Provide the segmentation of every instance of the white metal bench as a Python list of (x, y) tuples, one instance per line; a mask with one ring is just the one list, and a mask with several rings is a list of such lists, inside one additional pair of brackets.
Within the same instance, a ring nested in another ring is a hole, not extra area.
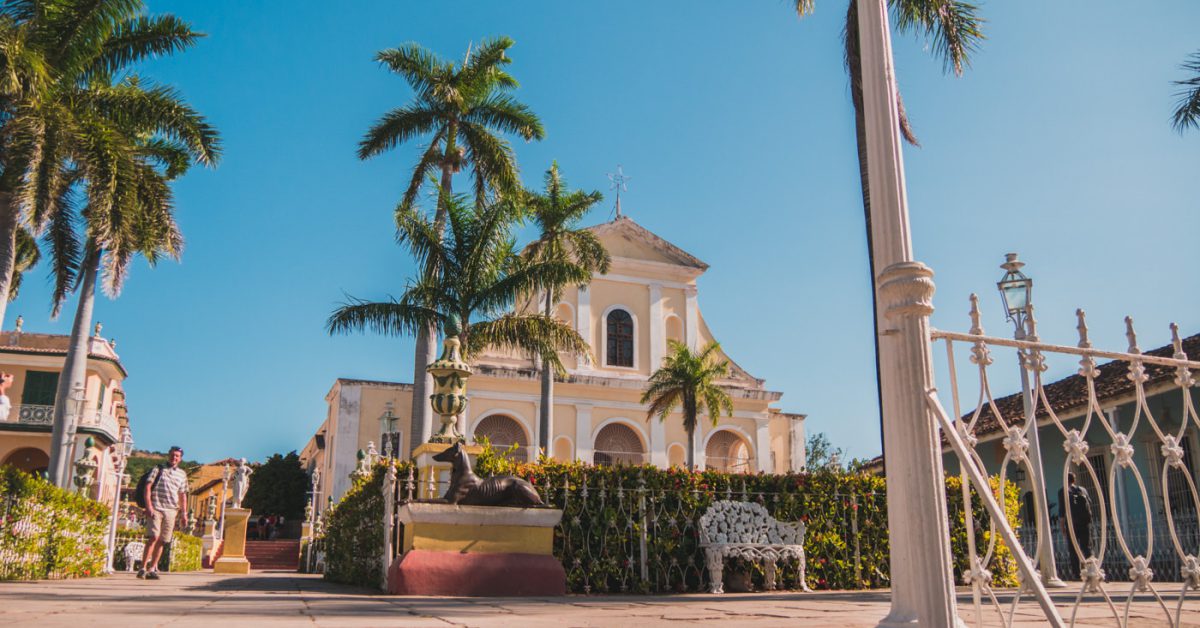
[(803, 522), (788, 523), (776, 521), (761, 504), (721, 500), (713, 503), (700, 519), (700, 546), (704, 548), (710, 577), (710, 593), (723, 593), (723, 564), (725, 558), (740, 558), (763, 563), (765, 572), (764, 585), (768, 591), (776, 588), (776, 566), (778, 561), (792, 558), (798, 561), (801, 588), (805, 591), (810, 591), (805, 581), (806, 560), (803, 544), (806, 527)]
[(144, 553), (145, 547), (144, 543), (139, 541), (133, 541), (126, 544), (124, 548), (125, 564), (125, 571), (129, 572), (134, 571), (136, 563), (141, 561)]

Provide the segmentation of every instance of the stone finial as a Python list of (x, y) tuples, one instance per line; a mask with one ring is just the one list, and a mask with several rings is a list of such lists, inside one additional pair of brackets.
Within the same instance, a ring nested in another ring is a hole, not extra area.
[(1128, 348), (1127, 352), (1133, 354), (1140, 354), (1141, 350), (1138, 346), (1136, 333), (1133, 324), (1133, 320), (1131, 316), (1126, 316), (1125, 319), (1126, 331), (1126, 335), (1128, 342)]
[(971, 293), (970, 298), (969, 296), (971, 306), (969, 314), (971, 321), (971, 327), (969, 333), (973, 335), (983, 335), (984, 331), (981, 324), (981, 315), (980, 313), (977, 294)]
[(101, 334), (102, 328), (103, 326), (101, 322), (97, 322), (94, 327), (94, 336), (99, 337)]
[(15, 333), (21, 333), (23, 329), (23, 323), (24, 321), (23, 316), (19, 315), (18, 316), (15, 321)]

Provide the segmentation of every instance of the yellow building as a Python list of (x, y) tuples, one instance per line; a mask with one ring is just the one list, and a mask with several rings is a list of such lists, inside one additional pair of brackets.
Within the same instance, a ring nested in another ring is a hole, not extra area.
[[(64, 335), (24, 333), (18, 323), (17, 330), (0, 332), (0, 370), (14, 374), (14, 382), (8, 392), (12, 408), (6, 421), (0, 421), (0, 465), (10, 465), (31, 472), (45, 472), (48, 466), (55, 398), (67, 351), (69, 337)], [(77, 428), (73, 461), (82, 456), (86, 438), (92, 437), (95, 445), (90, 456), (98, 463), (92, 495), (106, 502), (111, 501), (118, 484), (114, 463), (123, 432), (130, 428), (122, 383), (127, 374), (111, 341), (95, 335), (91, 337), (87, 364), (82, 417)]]
[[(715, 339), (700, 313), (696, 281), (708, 265), (621, 215), (614, 220), (591, 228), (613, 256), (608, 274), (596, 276), (586, 288), (567, 288), (556, 308), (556, 317), (573, 325), (593, 349), (591, 359), (578, 361), (566, 356), (567, 380), (555, 382), (550, 455), (559, 460), (580, 460), (591, 463), (648, 463), (663, 467), (685, 463), (687, 437), (678, 414), (664, 421), (646, 419), (646, 405), (639, 402), (649, 376), (667, 354), (669, 339), (697, 348)], [(348, 476), (355, 468), (357, 451), (373, 443), (380, 452), (390, 437), (392, 451), (412, 451), (411, 433), (422, 433), (410, 420), (412, 384), (344, 379), (337, 379), (326, 396), (327, 416), (300, 455), (307, 468), (320, 471), (320, 494), (338, 499), (349, 486)], [(804, 415), (785, 413), (771, 407), (783, 394), (766, 389), (764, 380), (756, 379), (725, 354), (731, 365), (730, 377), (720, 382), (733, 399), (735, 412), (714, 427), (702, 417), (696, 435), (696, 462), (698, 467), (747, 472), (786, 472), (804, 467)], [(518, 445), (521, 457), (534, 458), (539, 440), (540, 371), (529, 356), (489, 351), (475, 359), (468, 387), (469, 404), (459, 424), (470, 442), (485, 437), (494, 445)], [(436, 431), (436, 426), (425, 426), (425, 435)]]

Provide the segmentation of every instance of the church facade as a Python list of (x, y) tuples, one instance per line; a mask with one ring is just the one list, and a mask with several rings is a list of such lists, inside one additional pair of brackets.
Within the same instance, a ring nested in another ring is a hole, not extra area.
[[(715, 339), (700, 313), (696, 281), (709, 266), (622, 215), (614, 220), (591, 228), (613, 256), (610, 270), (584, 287), (566, 289), (553, 314), (575, 328), (593, 349), (588, 359), (562, 358), (569, 376), (555, 383), (549, 456), (559, 460), (578, 460), (594, 464), (651, 464), (662, 467), (685, 464), (688, 439), (678, 412), (665, 421), (646, 419), (647, 406), (639, 401), (649, 376), (667, 355), (669, 339), (696, 349)], [(326, 396), (327, 416), (300, 455), (310, 471), (319, 470), (318, 493), (336, 500), (346, 491), (360, 448), (407, 452), (420, 443), (411, 442), (411, 384), (338, 378)], [(714, 425), (703, 415), (698, 422), (695, 457), (697, 467), (750, 473), (795, 471), (804, 467), (804, 415), (783, 412), (774, 406), (783, 393), (770, 390), (724, 353), (730, 365), (730, 375), (719, 383), (733, 399), (734, 413)], [(469, 404), (459, 422), (470, 443), (486, 438), (494, 447), (515, 448), (517, 458), (532, 460), (538, 455), (541, 371), (528, 355), (488, 351), (474, 359), (468, 387)], [(537, 308), (536, 301), (522, 307)]]

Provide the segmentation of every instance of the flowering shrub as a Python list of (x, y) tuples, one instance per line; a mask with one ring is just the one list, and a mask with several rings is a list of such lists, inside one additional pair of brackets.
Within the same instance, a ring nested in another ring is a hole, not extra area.
[(0, 495), (4, 496), (0, 508), (0, 580), (88, 577), (102, 574), (105, 557), (109, 515), (103, 504), (55, 486), (45, 480), (10, 467), (1, 467), (0, 472)]
[[(512, 474), (532, 482), (545, 502), (564, 511), (563, 521), (555, 530), (554, 555), (563, 562), (570, 591), (581, 593), (624, 592), (681, 592), (706, 590), (708, 575), (699, 541), (698, 519), (715, 500), (730, 499), (760, 502), (776, 520), (806, 522), (807, 585), (815, 589), (858, 589), (887, 586), (889, 570), (885, 479), (874, 475), (821, 470), (812, 473), (743, 475), (714, 471), (690, 472), (678, 468), (662, 469), (651, 466), (595, 466), (544, 459), (533, 463), (517, 462), (501, 451), (485, 449), (474, 465), (479, 476)], [(370, 478), (355, 478), (353, 487), (331, 512), (323, 536), (327, 580), (373, 587), (381, 584), (380, 541), (382, 534), (382, 464)], [(959, 478), (947, 478), (956, 574), (967, 564), (965, 532)], [(1015, 582), (1015, 564), (1001, 543), (989, 566), (997, 585)], [(759, 587), (763, 580), (760, 565), (732, 560), (725, 572), (744, 570)], [(798, 572), (794, 564), (781, 564), (778, 586), (799, 589)], [(411, 462), (398, 463), (398, 480), (402, 484)], [(975, 499), (976, 521), (987, 521)], [(1010, 484), (1007, 498), (1015, 501), (1015, 490)], [(981, 544), (987, 532), (976, 529)]]

